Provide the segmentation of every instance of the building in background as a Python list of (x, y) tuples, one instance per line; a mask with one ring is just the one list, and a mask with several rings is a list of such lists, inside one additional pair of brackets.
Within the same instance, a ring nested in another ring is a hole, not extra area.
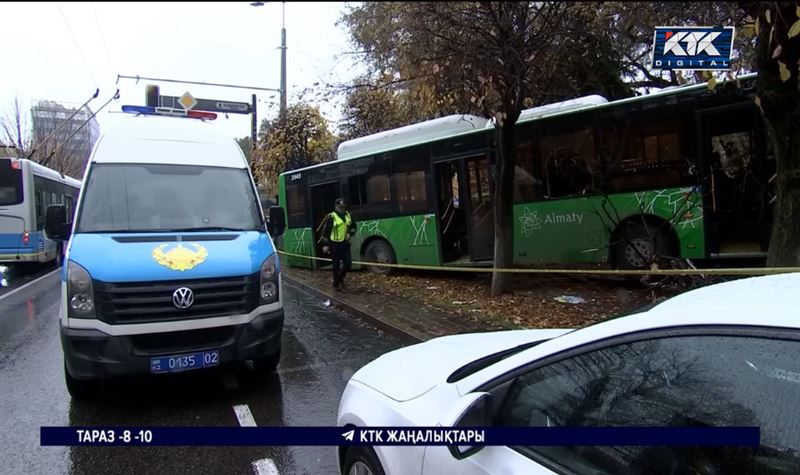
[[(92, 117), (93, 113), (87, 106), (72, 116), (78, 107), (53, 101), (42, 100), (34, 103), (31, 109), (34, 142), (37, 146), (37, 161), (44, 165), (76, 178), (82, 178), (84, 170), (94, 145), (100, 134), (100, 128), (96, 118)], [(44, 142), (49, 135), (51, 137)]]
[(0, 158), (17, 158), (19, 155), (17, 148), (13, 145), (5, 145), (0, 141)]

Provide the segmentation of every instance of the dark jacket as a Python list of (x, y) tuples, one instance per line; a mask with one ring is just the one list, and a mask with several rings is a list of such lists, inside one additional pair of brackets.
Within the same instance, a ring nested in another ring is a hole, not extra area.
[[(329, 242), (333, 225), (333, 221), (329, 213), (325, 218), (321, 235), (323, 242)], [(350, 215), (351, 223), (348, 233), (352, 236), (356, 234), (356, 222), (351, 213)], [(343, 214), (333, 211), (344, 221), (345, 219), (345, 214)]]

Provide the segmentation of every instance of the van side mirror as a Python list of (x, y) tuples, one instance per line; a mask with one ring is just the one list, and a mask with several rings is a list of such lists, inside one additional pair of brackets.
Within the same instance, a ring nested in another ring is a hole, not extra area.
[(284, 234), (286, 225), (284, 212), (282, 208), (278, 206), (272, 206), (269, 210), (269, 218), (268, 229), (270, 233), (273, 237), (277, 237)]
[(67, 222), (66, 209), (64, 205), (51, 205), (47, 207), (45, 223), (45, 233), (49, 239), (59, 241), (64, 241), (68, 239), (70, 231), (70, 223)]

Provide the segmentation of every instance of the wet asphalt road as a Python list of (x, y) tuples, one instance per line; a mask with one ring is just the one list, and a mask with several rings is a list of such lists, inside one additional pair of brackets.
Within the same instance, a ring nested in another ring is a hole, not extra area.
[(55, 264), (51, 263), (46, 264), (32, 263), (33, 264), (13, 265), (0, 264), (0, 297), (5, 294), (10, 293), (16, 289), (23, 286), (32, 281), (56, 269)]
[[(285, 289), (285, 321), (282, 356), (278, 371), (266, 380), (258, 380), (248, 368), (214, 370), (115, 383), (106, 387), (99, 402), (72, 402), (64, 384), (62, 355), (57, 322), (59, 287), (57, 274), (53, 273), (25, 287), (0, 293), (0, 473), (85, 473), (98, 474), (193, 473), (224, 473), (253, 474), (252, 461), (268, 458), (273, 461), (281, 474), (337, 474), (335, 447), (39, 447), (39, 427), (45, 426), (239, 426), (233, 406), (247, 403), (258, 426), (316, 426), (335, 425), (339, 399), (348, 378), (361, 366), (387, 351), (412, 343), (381, 331), (369, 323), (342, 312), (323, 307), (319, 300), (287, 285)], [(20, 277), (23, 283), (32, 279)]]

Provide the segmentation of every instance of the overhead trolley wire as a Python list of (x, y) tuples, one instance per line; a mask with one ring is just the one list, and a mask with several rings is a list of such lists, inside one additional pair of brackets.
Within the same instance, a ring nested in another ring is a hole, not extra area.
[(117, 71), (113, 64), (107, 45), (106, 38), (105, 40), (104, 34), (99, 22), (94, 6), (94, 2), (90, 3), (95, 21), (99, 32), (101, 37), (108, 63), (113, 73), (117, 75)]
[(56, 5), (77, 49), (80, 56), (89, 74), (96, 85), (97, 85), (97, 81), (91, 70), (85, 57), (70, 26), (68, 21), (65, 16), (58, 2), (56, 2)]

